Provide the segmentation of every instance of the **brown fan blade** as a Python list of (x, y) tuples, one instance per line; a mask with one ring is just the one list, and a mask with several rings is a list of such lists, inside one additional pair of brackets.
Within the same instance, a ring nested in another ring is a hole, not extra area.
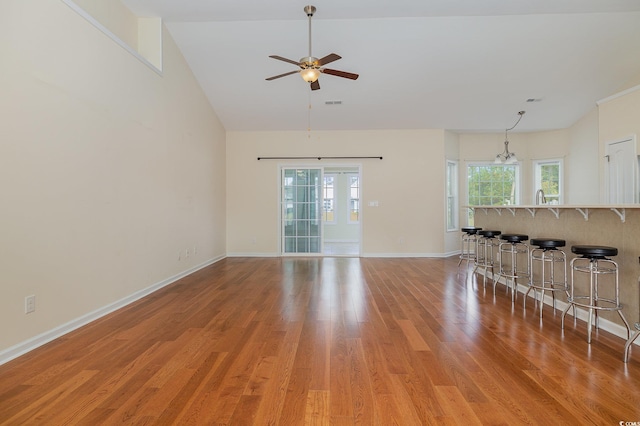
[(318, 90), (320, 89), (319, 80), (317, 80), (315, 81), (310, 83), (311, 90)]
[(298, 71), (291, 71), (286, 73), (285, 73), (267, 78), (265, 79), (268, 81), (270, 81), (276, 79), (293, 74), (298, 73), (300, 72)]
[(341, 59), (341, 56), (338, 55), (334, 53), (332, 53), (318, 60), (318, 65), (321, 66), (335, 61)]
[(324, 68), (324, 69), (319, 70), (323, 73), (340, 77), (356, 80), (359, 76), (358, 74), (350, 73), (348, 72)]
[(295, 61), (276, 55), (271, 55), (268, 57), (275, 59), (290, 63), (298, 66), (301, 64), (297, 61)]

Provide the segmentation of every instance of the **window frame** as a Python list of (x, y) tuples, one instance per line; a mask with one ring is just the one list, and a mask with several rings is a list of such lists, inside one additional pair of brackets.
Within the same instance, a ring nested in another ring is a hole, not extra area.
[[(533, 200), (532, 204), (536, 204), (536, 195), (538, 190), (541, 189), (541, 166), (557, 164), (559, 168), (558, 173), (558, 185), (557, 204), (564, 204), (564, 187), (563, 189), (564, 181), (563, 177), (564, 171), (564, 163), (563, 158), (552, 158), (550, 159), (546, 159), (532, 160), (533, 178)], [(549, 194), (545, 193), (545, 197), (550, 196), (556, 196), (556, 194)]]
[(449, 232), (458, 231), (459, 227), (459, 197), (458, 172), (459, 162), (454, 160), (446, 160), (445, 171), (445, 211), (446, 231)]
[[(361, 207), (361, 181), (359, 173), (348, 173), (347, 176), (348, 181), (347, 185), (348, 197), (347, 220), (347, 224), (359, 224), (362, 210)], [(351, 179), (356, 177), (357, 181), (357, 198), (352, 197), (352, 190)], [(353, 209), (352, 206), (354, 200), (357, 200), (357, 215), (358, 219), (354, 220), (351, 218)]]
[[(322, 207), (323, 223), (331, 225), (337, 224), (337, 214), (336, 216), (337, 208), (337, 199), (338, 201), (337, 192), (338, 174), (332, 173), (323, 173), (323, 183), (322, 187), (323, 195), (323, 202)], [(326, 181), (327, 177), (333, 177), (333, 197), (331, 198), (325, 197), (327, 188)], [(332, 220), (326, 220), (327, 215), (327, 211), (325, 206), (326, 200), (332, 200), (333, 211)]]
[(472, 205), (469, 198), (469, 191), (471, 187), (469, 184), (469, 168), (474, 167), (514, 167), (515, 173), (514, 179), (515, 183), (516, 192), (515, 196), (515, 200), (513, 204), (499, 204), (502, 205), (521, 205), (521, 195), (522, 191), (521, 186), (521, 170), (522, 166), (520, 161), (512, 164), (495, 164), (494, 162), (486, 161), (475, 161), (467, 163), (466, 172), (466, 180), (467, 192), (466, 190), (467, 205)]

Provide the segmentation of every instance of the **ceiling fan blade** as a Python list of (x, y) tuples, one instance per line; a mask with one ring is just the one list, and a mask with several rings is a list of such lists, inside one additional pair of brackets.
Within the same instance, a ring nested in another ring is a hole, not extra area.
[(321, 66), (335, 61), (341, 59), (341, 56), (338, 55), (334, 53), (330, 54), (318, 60), (318, 65)]
[(329, 69), (325, 69), (327, 68), (319, 70), (323, 73), (340, 77), (356, 80), (359, 76), (358, 74), (351, 73), (343, 71)]
[(311, 90), (318, 90), (320, 89), (319, 80), (317, 80), (315, 81), (310, 83)]
[(294, 61), (290, 59), (285, 58), (277, 55), (271, 55), (268, 57), (275, 59), (290, 63), (298, 66), (301, 64), (297, 61)]
[(267, 78), (265, 79), (268, 81), (270, 81), (276, 79), (293, 74), (298, 73), (300, 72), (296, 70), (297, 71), (292, 71), (278, 75)]

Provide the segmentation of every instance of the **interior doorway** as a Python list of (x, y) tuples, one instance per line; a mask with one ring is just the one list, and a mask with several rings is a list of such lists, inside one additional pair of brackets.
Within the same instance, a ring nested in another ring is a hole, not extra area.
[(356, 166), (351, 167), (341, 166), (337, 167), (324, 167), (323, 188), (323, 254), (327, 256), (359, 256), (361, 244), (361, 183), (360, 168)]

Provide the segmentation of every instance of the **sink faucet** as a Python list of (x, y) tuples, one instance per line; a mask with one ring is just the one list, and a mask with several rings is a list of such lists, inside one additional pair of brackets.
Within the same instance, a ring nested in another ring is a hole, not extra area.
[(547, 203), (546, 196), (545, 198), (544, 191), (541, 189), (539, 189), (536, 193), (536, 198), (535, 196), (536, 202), (535, 200), (536, 205), (545, 204)]

